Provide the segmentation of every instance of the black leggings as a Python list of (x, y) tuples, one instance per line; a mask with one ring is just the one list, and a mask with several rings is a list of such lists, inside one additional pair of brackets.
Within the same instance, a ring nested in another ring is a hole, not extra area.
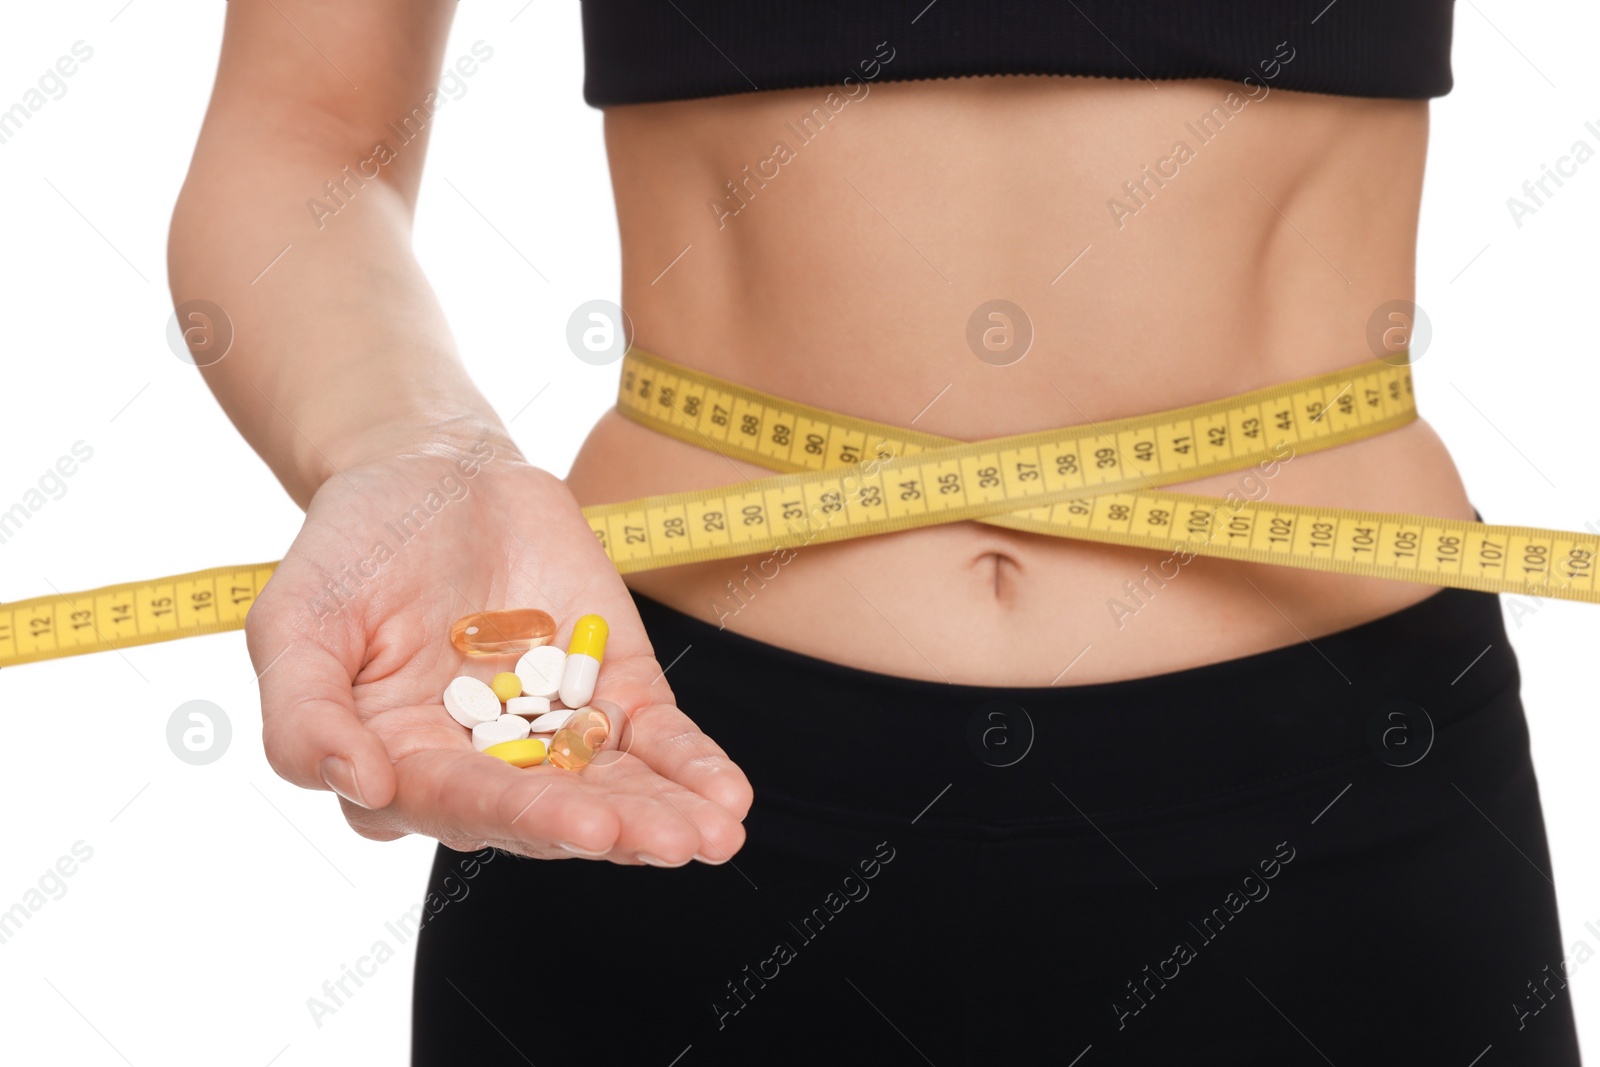
[[(647, 1067), (834, 1063), (1123, 1065), (1468, 1064), (1492, 1044), (1484, 1064), (1578, 1065), (1549, 860), (1513, 657), (1494, 595), (1448, 589), (1396, 614), (1309, 643), (1145, 679), (1070, 688), (990, 688), (903, 679), (832, 664), (733, 634), (639, 596), (636, 601), (681, 706), (745, 768), (757, 791), (745, 848), (726, 865), (667, 869), (438, 851), (431, 890), (444, 900), (419, 937), (413, 1016), (415, 1064), (639, 1064)], [(562, 912), (523, 955), (498, 947), (506, 915)]]

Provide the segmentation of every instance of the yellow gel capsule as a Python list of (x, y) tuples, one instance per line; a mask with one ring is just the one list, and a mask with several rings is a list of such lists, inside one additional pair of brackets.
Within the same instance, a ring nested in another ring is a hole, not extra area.
[(586, 743), (584, 735), (573, 729), (563, 728), (554, 735), (550, 744), (549, 761), (553, 766), (572, 771), (582, 770), (594, 758), (594, 750)]
[(501, 702), (505, 703), (522, 695), (523, 685), (520, 675), (510, 672), (502, 672), (494, 676), (490, 683), (490, 687)]
[(450, 641), (458, 651), (472, 656), (518, 654), (549, 643), (554, 637), (556, 626), (552, 616), (538, 609), (516, 609), (475, 613), (457, 620), (450, 629)]
[(596, 752), (604, 747), (608, 739), (611, 727), (610, 719), (601, 711), (593, 707), (586, 707), (578, 710), (563, 724), (563, 729), (576, 732), (582, 739), (586, 747)]
[(602, 659), (609, 632), (608, 624), (601, 616), (590, 614), (582, 617), (577, 621), (568, 649), (569, 655), (587, 655), (598, 661)]
[(550, 739), (550, 765), (570, 771), (582, 771), (595, 757), (595, 752), (603, 748), (611, 735), (611, 719), (597, 707), (580, 707)]
[(526, 738), (499, 743), (483, 750), (486, 755), (494, 756), (516, 767), (530, 767), (543, 763), (547, 756), (546, 742), (539, 738)]

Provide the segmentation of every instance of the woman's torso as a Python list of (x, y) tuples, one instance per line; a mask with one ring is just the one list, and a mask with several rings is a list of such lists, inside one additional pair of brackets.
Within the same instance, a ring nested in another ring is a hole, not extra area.
[[(1254, 90), (1216, 80), (1141, 82), (1014, 75), (859, 86), (855, 98), (808, 88), (608, 109), (605, 128), (622, 237), (623, 299), (640, 346), (674, 361), (799, 401), (965, 440), (1099, 421), (1203, 401), (1369, 360), (1368, 321), (1382, 304), (1413, 297), (1414, 248), (1427, 133), (1427, 103)], [(737, 559), (634, 574), (627, 582), (645, 595), (760, 640), (880, 672), (979, 684), (1066, 685), (1136, 677), (1250, 654), (1345, 628), (1423, 599), (1432, 587), (1198, 558), (1160, 585), (1144, 569), (1163, 555), (957, 523), (801, 550), (780, 568)], [(1423, 421), (1392, 434), (1280, 464), (1270, 478), (1234, 474), (1183, 485), (1186, 491), (1468, 518), (1473, 514), (1450, 456)], [(722, 484), (770, 472), (656, 434), (610, 413), (599, 422), (575, 462), (568, 483), (584, 505)], [(1026, 356), (1006, 366), (981, 359), (968, 344), (968, 318), (993, 299), (1021, 307), (1035, 335)]]

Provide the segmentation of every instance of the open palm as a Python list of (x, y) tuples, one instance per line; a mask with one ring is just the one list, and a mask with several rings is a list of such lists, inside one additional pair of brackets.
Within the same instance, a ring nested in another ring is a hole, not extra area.
[[(502, 448), (436, 445), (352, 467), (328, 480), (312, 499), (303, 529), (247, 618), (249, 651), (261, 678), (265, 747), (275, 771), (295, 784), (339, 791), (347, 819), (364, 836), (387, 840), (417, 831), (462, 851), (491, 845), (531, 857), (599, 856), (620, 863), (722, 862), (742, 845), (751, 789), (743, 773), (677, 707), (626, 587), (596, 542), (565, 484)], [(619, 705), (628, 719), (620, 738), (579, 774), (544, 765), (523, 770), (473, 750), (469, 734), (446, 713), (440, 697), (449, 680), (465, 672), (484, 678), (515, 661), (501, 658), (468, 660), (446, 637), (452, 621), (473, 611), (538, 607), (554, 616), (563, 647), (578, 616), (599, 613), (611, 627), (595, 698)]]

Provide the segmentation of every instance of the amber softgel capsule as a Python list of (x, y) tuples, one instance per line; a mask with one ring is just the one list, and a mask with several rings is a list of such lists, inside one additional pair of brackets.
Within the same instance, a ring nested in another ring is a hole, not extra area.
[(611, 733), (611, 721), (605, 713), (593, 707), (585, 707), (574, 712), (561, 729), (556, 732), (550, 743), (549, 760), (551, 764), (569, 770), (580, 770), (593, 760), (594, 756), (606, 743)]
[(554, 637), (556, 625), (552, 616), (539, 609), (514, 609), (474, 613), (457, 620), (450, 629), (450, 642), (459, 651), (470, 656), (518, 654), (548, 644)]

